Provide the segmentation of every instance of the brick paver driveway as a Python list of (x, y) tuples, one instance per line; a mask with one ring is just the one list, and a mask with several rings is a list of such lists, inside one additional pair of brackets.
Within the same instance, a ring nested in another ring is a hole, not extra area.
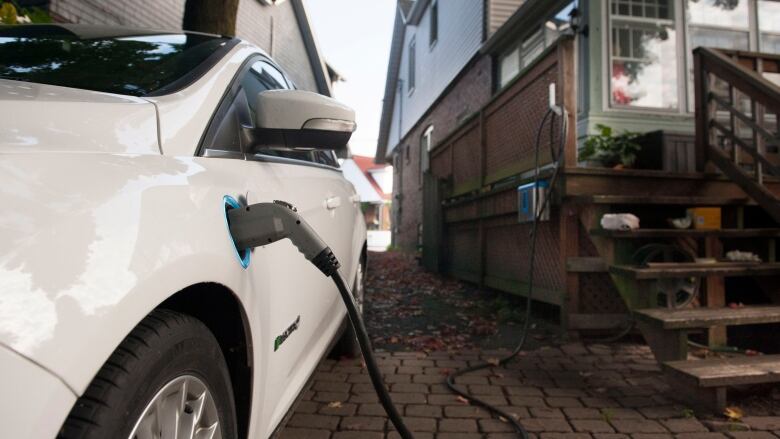
[[(716, 414), (697, 414), (669, 398), (671, 392), (648, 348), (637, 343), (603, 344), (564, 343), (549, 337), (540, 342), (537, 335), (534, 349), (526, 352), (506, 367), (479, 371), (457, 380), (473, 393), (513, 414), (537, 439), (663, 439), (780, 438), (780, 416), (780, 407), (773, 401), (746, 409), (741, 422), (730, 422)], [(484, 410), (467, 404), (449, 392), (443, 384), (447, 374), (460, 367), (506, 355), (501, 351), (473, 350), (433, 351), (426, 352), (379, 352), (379, 360), (393, 399), (417, 439), (517, 438), (508, 424), (493, 418)], [(360, 359), (341, 360), (325, 359), (320, 365), (309, 390), (304, 396), (282, 434), (282, 438), (340, 439), (357, 438), (375, 439), (398, 437), (378, 402)], [(385, 300), (401, 302), (415, 296), (415, 278), (420, 275), (420, 285), (438, 281), (410, 266), (395, 268), (406, 273), (399, 298), (387, 297), (388, 287), (377, 283), (400, 277), (383, 270), (381, 257), (374, 255), (371, 260), (375, 274), (367, 291), (367, 301), (383, 292)], [(438, 330), (435, 318), (425, 323), (432, 333)], [(397, 256), (387, 255), (385, 259), (397, 264)], [(403, 328), (390, 329), (400, 338)], [(373, 323), (375, 333), (385, 327)], [(374, 341), (380, 348), (393, 346)], [(371, 335), (388, 338), (389, 333)]]
[[(472, 392), (516, 415), (527, 429), (540, 439), (659, 439), (778, 438), (772, 431), (780, 432), (780, 417), (762, 416), (746, 416), (741, 423), (730, 423), (713, 416), (698, 420), (691, 411), (667, 398), (669, 388), (663, 380), (649, 350), (644, 346), (632, 344), (604, 345), (585, 345), (577, 343), (538, 349), (528, 353), (507, 367), (480, 371), (462, 378), (459, 382)], [(494, 358), (500, 352), (450, 354), (448, 353), (382, 353), (380, 361), (393, 398), (417, 438), (457, 439), (486, 438), (517, 438), (507, 423), (492, 418), (482, 409), (465, 404), (449, 392), (442, 382), (449, 371), (480, 359)], [(359, 360), (329, 360), (324, 360), (315, 376), (312, 388), (303, 398), (281, 438), (341, 439), (397, 437), (377, 401), (366, 373)]]

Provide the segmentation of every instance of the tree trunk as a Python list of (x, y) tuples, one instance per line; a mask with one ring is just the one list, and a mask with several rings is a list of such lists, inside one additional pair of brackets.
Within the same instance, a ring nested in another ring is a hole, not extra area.
[(188, 31), (194, 31), (229, 36), (235, 36), (237, 12), (239, 0), (186, 0), (182, 28)]

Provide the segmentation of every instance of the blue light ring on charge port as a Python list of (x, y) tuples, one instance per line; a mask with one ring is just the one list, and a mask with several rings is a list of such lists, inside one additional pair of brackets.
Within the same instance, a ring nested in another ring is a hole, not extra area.
[(246, 249), (239, 251), (230, 232), (228, 217), (228, 211), (231, 209), (239, 209), (242, 207), (236, 199), (226, 194), (223, 198), (223, 205), (225, 225), (230, 239), (233, 246), (234, 252), (242, 267), (246, 269), (250, 262), (250, 258), (251, 254), (249, 249)]

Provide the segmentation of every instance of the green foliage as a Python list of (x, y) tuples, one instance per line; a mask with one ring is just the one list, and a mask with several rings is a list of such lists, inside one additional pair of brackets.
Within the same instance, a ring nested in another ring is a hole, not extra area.
[(29, 18), (32, 23), (50, 23), (53, 21), (51, 17), (47, 11), (43, 9), (36, 7), (31, 7), (24, 10), (24, 14)]
[(583, 148), (580, 153), (580, 159), (584, 161), (595, 161), (607, 167), (612, 167), (620, 164), (624, 166), (632, 166), (636, 159), (636, 154), (642, 147), (635, 141), (641, 134), (627, 131), (624, 131), (619, 134), (615, 134), (612, 128), (605, 125), (599, 124), (595, 127), (599, 130), (599, 134), (590, 136), (586, 140)]
[(52, 21), (51, 17), (47, 11), (38, 7), (21, 8), (13, 1), (6, 1), (0, 4), (0, 23), (8, 25), (32, 23), (51, 23)]
[(17, 10), (13, 4), (8, 2), (0, 4), (0, 23), (9, 25), (16, 24), (17, 20)]

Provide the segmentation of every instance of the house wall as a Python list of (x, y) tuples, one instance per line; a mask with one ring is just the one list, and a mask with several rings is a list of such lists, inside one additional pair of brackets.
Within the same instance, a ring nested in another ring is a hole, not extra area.
[[(303, 38), (299, 30), (292, 2), (284, 2), (275, 6), (266, 6), (255, 0), (240, 0), (237, 21), (236, 32), (237, 36), (255, 44), (264, 50), (278, 62), (300, 89), (317, 91), (314, 73), (307, 54)], [(50, 0), (50, 11), (58, 20), (68, 22), (101, 25), (133, 26), (178, 31), (181, 27), (185, 0)]]
[[(397, 83), (388, 141), (388, 151), (392, 151), (417, 123), (423, 115), (473, 57), (478, 50), (483, 40), (484, 18), (483, 1), (471, 0), (467, 1), (438, 1), (438, 40), (433, 46), (429, 46), (430, 4), (426, 9), (417, 24), (407, 24), (404, 39), (399, 72), (399, 81), (403, 84), (400, 91)], [(413, 38), (416, 42), (415, 73), (416, 83), (414, 91), (410, 93), (408, 87), (409, 44)]]
[[(522, 75), (504, 89), (482, 108), (478, 116), (460, 126), (453, 134), (438, 145), (431, 156), (431, 172), (439, 179), (446, 181), (449, 188), (444, 197), (461, 197), (460, 201), (444, 206), (444, 228), (442, 248), (449, 272), (457, 277), (506, 291), (519, 292), (524, 290), (529, 259), (527, 247), (531, 223), (518, 223), (516, 184), (505, 185), (503, 189), (482, 192), (493, 182), (519, 175), (533, 167), (534, 148), (536, 132), (547, 108), (547, 95), (550, 82), (561, 83), (560, 55), (557, 47), (553, 47)], [(538, 233), (536, 271), (537, 299), (560, 306), (564, 299), (564, 280), (559, 248), (558, 215), (554, 210), (550, 220), (539, 224)], [(543, 129), (541, 145), (549, 145), (549, 129)], [(542, 164), (551, 161), (546, 153), (541, 160)], [(558, 130), (555, 130), (554, 141), (558, 139)], [(472, 196), (479, 190), (480, 196)]]
[(456, 128), (464, 118), (472, 114), (491, 98), (491, 60), (489, 55), (473, 60), (451, 86), (418, 122), (404, 138), (400, 148), (395, 151), (393, 162), (393, 191), (394, 195), (393, 212), (394, 245), (407, 250), (415, 250), (418, 243), (418, 228), (422, 221), (422, 177), (420, 171), (420, 140), (423, 133), (430, 125), (434, 126), (432, 137), (432, 145), (436, 145)]

